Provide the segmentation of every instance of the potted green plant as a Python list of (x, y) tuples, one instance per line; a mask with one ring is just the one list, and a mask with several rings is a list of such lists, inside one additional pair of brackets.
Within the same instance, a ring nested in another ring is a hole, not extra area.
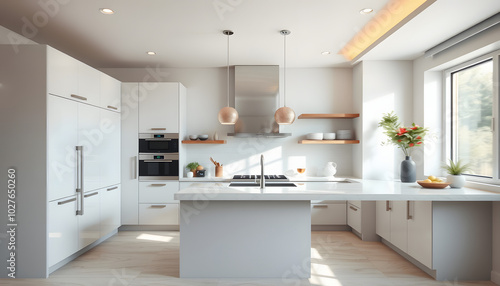
[(465, 178), (462, 174), (465, 172), (470, 170), (470, 164), (463, 164), (461, 160), (459, 160), (455, 163), (450, 159), (448, 163), (448, 164), (443, 165), (442, 168), (448, 173), (447, 178), (447, 182), (449, 182), (451, 188), (462, 188), (465, 184)]
[[(199, 165), (199, 163), (197, 162), (192, 162), (188, 164), (187, 164), (186, 168), (190, 170), (193, 174), (192, 176), (194, 176), (196, 175), (196, 170)], [(188, 174), (188, 177), (191, 177), (191, 175)]]

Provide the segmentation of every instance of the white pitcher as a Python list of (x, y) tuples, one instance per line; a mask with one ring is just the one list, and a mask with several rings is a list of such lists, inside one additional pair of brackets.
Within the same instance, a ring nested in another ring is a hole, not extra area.
[(326, 177), (330, 177), (335, 175), (337, 171), (336, 166), (337, 168), (337, 164), (334, 162), (328, 162), (324, 170), (324, 174)]

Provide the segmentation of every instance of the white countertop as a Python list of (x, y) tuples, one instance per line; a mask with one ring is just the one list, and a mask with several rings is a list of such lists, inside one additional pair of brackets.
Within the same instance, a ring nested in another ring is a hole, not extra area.
[(192, 184), (187, 188), (181, 190), (173, 196), (177, 200), (195, 200), (199, 201), (214, 200), (331, 200), (402, 200), (425, 201), (500, 201), (500, 193), (484, 191), (469, 188), (453, 189), (448, 187), (444, 189), (425, 189), (416, 183), (404, 183), (392, 181), (364, 180), (352, 180), (360, 183), (316, 182), (312, 182), (296, 183), (299, 187), (268, 187), (262, 190), (257, 187), (228, 187), (229, 183), (225, 182), (207, 184), (199, 181)]
[[(343, 180), (346, 178), (352, 178), (350, 177), (332, 177), (334, 176), (328, 177), (316, 177), (302, 176), (298, 175), (296, 176), (287, 176), (290, 181), (293, 182), (334, 182), (336, 181)], [(224, 177), (195, 177), (191, 178), (183, 177), (178, 180), (181, 182), (229, 182), (232, 180), (232, 176), (226, 176)]]

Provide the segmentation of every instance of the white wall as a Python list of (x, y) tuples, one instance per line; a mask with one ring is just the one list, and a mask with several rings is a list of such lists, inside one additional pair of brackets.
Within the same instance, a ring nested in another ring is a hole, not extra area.
[(492, 252), (493, 256), (492, 271), (491, 280), (500, 286), (500, 228), (500, 202), (494, 202), (493, 205), (493, 247)]
[[(405, 125), (413, 123), (412, 97), (413, 83), (413, 69), (411, 61), (364, 61), (355, 67), (353, 82), (358, 86), (354, 87), (354, 106), (362, 112), (361, 123), (355, 123), (362, 126), (362, 143), (361, 157), (359, 149), (354, 151), (359, 154), (355, 155), (357, 168), (362, 168), (362, 178), (367, 179), (390, 180), (399, 179), (400, 162), (405, 159), (403, 152), (391, 145), (387, 146), (381, 146), (382, 142), (387, 141), (387, 137), (377, 125), (384, 113), (394, 111)], [(420, 161), (419, 149), (415, 148), (413, 158), (418, 165)], [(354, 172), (359, 174), (359, 169)], [(358, 132), (361, 127), (357, 126)]]
[[(297, 119), (293, 125), (281, 127), (281, 132), (291, 132), (293, 136), (281, 139), (271, 138), (237, 138), (225, 136), (229, 132), (233, 132), (233, 126), (222, 126), (217, 119), (217, 114), (220, 108), (226, 105), (226, 68), (184, 69), (158, 69), (154, 68), (134, 69), (100, 69), (123, 82), (140, 81), (178, 81), (187, 87), (188, 118), (187, 126), (188, 134), (207, 134), (211, 136), (217, 131), (220, 138), (229, 141), (224, 145), (187, 145), (187, 162), (197, 161), (208, 169), (209, 175), (214, 175), (214, 169), (209, 160), (210, 156), (224, 164), (225, 175), (249, 173), (255, 174), (259, 172), (258, 162), (260, 154), (265, 154), (266, 173), (282, 173), (287, 170), (305, 166), (309, 175), (318, 175), (328, 160), (338, 163), (338, 175), (353, 175), (352, 154), (352, 145), (302, 145), (296, 143), (309, 132), (333, 132), (339, 129), (348, 129), (353, 127), (353, 120), (343, 119), (339, 120)], [(287, 69), (287, 105), (293, 108), (297, 115), (304, 113), (346, 113), (353, 112), (352, 101), (352, 69), (308, 68)]]

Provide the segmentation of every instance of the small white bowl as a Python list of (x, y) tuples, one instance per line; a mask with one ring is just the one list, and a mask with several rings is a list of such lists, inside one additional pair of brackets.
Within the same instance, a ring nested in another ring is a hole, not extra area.
[(197, 137), (201, 140), (203, 140), (203, 141), (208, 139), (208, 135), (200, 135)]
[(189, 138), (192, 140), (197, 140), (199, 136), (197, 135), (189, 135)]
[(323, 133), (310, 133), (306, 135), (306, 138), (310, 140), (322, 140), (323, 138)]
[(323, 133), (323, 139), (326, 140), (332, 140), (336, 139), (336, 133)]

